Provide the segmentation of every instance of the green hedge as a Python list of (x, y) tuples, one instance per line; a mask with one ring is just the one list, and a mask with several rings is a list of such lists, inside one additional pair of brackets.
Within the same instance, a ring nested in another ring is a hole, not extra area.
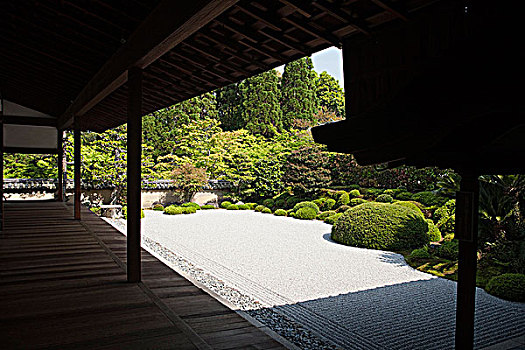
[(184, 211), (182, 207), (178, 207), (173, 205), (170, 205), (164, 209), (164, 214), (169, 215), (178, 215), (183, 213), (183, 211)]
[(335, 215), (336, 213), (336, 211), (324, 211), (320, 213), (319, 213), (316, 218), (319, 220), (323, 220), (330, 216)]
[(246, 204), (241, 204), (237, 205), (239, 210), (250, 210), (250, 206)]
[(305, 208), (310, 208), (314, 210), (315, 214), (314, 218), (320, 211), (319, 207), (313, 202), (308, 201), (304, 201), (296, 204), (293, 209), (293, 211), (297, 213), (300, 209)]
[(500, 298), (512, 301), (521, 302), (525, 302), (525, 274), (507, 273), (499, 276), (493, 277), (488, 283), (486, 287), (486, 291), (491, 294)]
[(200, 208), (203, 210), (208, 210), (215, 209), (215, 206), (213, 205), (202, 205)]
[(337, 213), (337, 214), (330, 216), (324, 219), (323, 221), (326, 223), (333, 225), (343, 216), (343, 213)]
[(266, 213), (271, 214), (272, 212), (273, 211), (269, 208), (267, 208), (265, 207), (262, 211), (262, 213)]
[(406, 207), (414, 210), (420, 214), (421, 216), (425, 216), (418, 205), (418, 203), (413, 201), (398, 201), (393, 203), (395, 205)]
[(428, 229), (428, 225), (424, 218), (419, 215), (414, 210), (400, 206), (383, 203), (374, 203), (370, 202), (354, 207), (346, 211), (333, 227), (331, 236), (333, 240), (348, 245), (367, 248), (377, 249), (396, 250), (422, 247), (429, 242), (427, 233)]
[(435, 255), (436, 255), (445, 259), (452, 260), (457, 260), (458, 253), (459, 249), (459, 241), (455, 239), (454, 239), (450, 241), (443, 241), (440, 246), (436, 250)]
[(393, 197), (391, 195), (385, 194), (383, 193), (376, 198), (376, 202), (387, 203), (392, 203), (393, 201)]
[(279, 216), (287, 216), (287, 214), (286, 210), (282, 209), (277, 209), (274, 213), (274, 215)]
[(194, 210), (199, 210), (201, 209), (199, 204), (192, 202), (186, 202), (181, 205), (181, 207), (191, 207), (196, 209)]
[(164, 206), (161, 204), (155, 204), (152, 209), (155, 211), (162, 211), (164, 210)]
[(424, 246), (423, 248), (418, 248), (414, 250), (410, 253), (409, 258), (414, 259), (426, 259), (431, 258), (431, 255), (428, 250), (428, 246)]
[(448, 200), (448, 198), (440, 196), (430, 191), (424, 191), (413, 194), (411, 199), (415, 201), (419, 202), (425, 205), (426, 206), (441, 206), (445, 204)]
[(264, 205), (258, 205), (253, 209), (257, 212), (261, 212), (265, 209)]
[(234, 204), (229, 205), (226, 209), (229, 210), (239, 210), (239, 209), (238, 205)]
[(426, 221), (428, 225), (428, 232), (427, 232), (430, 242), (437, 242), (441, 241), (442, 238), (441, 233), (439, 229), (433, 222), (431, 219), (426, 219)]
[(229, 201), (223, 201), (220, 205), (221, 208), (226, 209), (231, 205), (233, 204)]
[(319, 211), (317, 210), (316, 212), (315, 208), (309, 207), (302, 207), (296, 211), (294, 217), (298, 219), (308, 220), (312, 220), (316, 218), (317, 214)]
[(362, 198), (352, 198), (349, 203), (350, 206), (356, 206), (362, 204), (369, 202), (368, 201)]
[(349, 206), (350, 205), (343, 205), (338, 208), (337, 208), (336, 212), (339, 213), (343, 213), (347, 210), (353, 207)]
[(255, 208), (258, 204), (256, 203), (246, 203), (246, 204), (249, 208), (250, 210), (254, 210)]
[(347, 205), (350, 201), (350, 197), (347, 191), (339, 191), (337, 192), (338, 196), (336, 203), (336, 207), (339, 207), (343, 205)]
[(274, 200), (272, 199), (267, 199), (263, 200), (262, 204), (266, 207), (271, 208), (274, 206)]
[[(183, 212), (181, 213), (186, 214), (191, 214), (196, 213), (197, 209), (195, 206), (188, 206), (186, 207), (182, 207)], [(200, 210), (200, 207), (199, 208)]]

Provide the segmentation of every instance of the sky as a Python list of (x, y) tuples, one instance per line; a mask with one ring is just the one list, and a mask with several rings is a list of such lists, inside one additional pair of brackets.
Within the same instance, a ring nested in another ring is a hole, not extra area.
[[(325, 71), (331, 75), (337, 80), (338, 80), (340, 85), (344, 90), (344, 79), (342, 63), (342, 51), (335, 47), (330, 47), (330, 48), (320, 51), (312, 55), (314, 70), (318, 73)], [(275, 68), (282, 73), (284, 69), (284, 66), (279, 66), (281, 67)]]

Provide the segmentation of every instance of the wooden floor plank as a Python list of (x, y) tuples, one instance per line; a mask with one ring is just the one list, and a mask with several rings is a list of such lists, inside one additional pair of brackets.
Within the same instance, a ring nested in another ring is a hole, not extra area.
[(0, 336), (3, 348), (46, 349), (217, 349), (237, 348), (252, 349), (283, 349), (280, 344), (149, 254), (142, 250), (144, 282), (137, 284), (126, 283), (126, 238), (112, 227), (86, 209), (82, 210), (82, 221), (73, 221), (71, 208), (59, 202), (6, 202), (5, 228), (0, 239)]

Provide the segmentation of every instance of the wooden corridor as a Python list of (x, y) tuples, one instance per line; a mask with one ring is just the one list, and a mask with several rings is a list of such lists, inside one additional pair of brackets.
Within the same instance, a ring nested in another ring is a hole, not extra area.
[(73, 220), (72, 209), (60, 202), (28, 202), (6, 203), (5, 228), (0, 239), (0, 336), (2, 349), (83, 349), (283, 349), (282, 345), (179, 275), (142, 249), (143, 283), (126, 283), (126, 245), (124, 236), (83, 207), (83, 221)]

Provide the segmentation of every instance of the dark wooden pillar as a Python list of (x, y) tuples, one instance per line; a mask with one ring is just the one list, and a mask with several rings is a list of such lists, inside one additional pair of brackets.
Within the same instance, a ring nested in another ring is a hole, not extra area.
[(64, 168), (63, 161), (63, 133), (61, 130), (57, 129), (57, 166), (57, 201), (61, 202), (64, 201), (64, 194), (63, 173)]
[(81, 217), (81, 179), (81, 138), (80, 123), (79, 119), (75, 116), (74, 129), (74, 218), (80, 221)]
[(142, 128), (141, 120), (142, 108), (142, 70), (138, 68), (133, 68), (128, 71), (128, 100), (127, 141), (127, 276), (128, 282), (141, 282), (141, 237), (140, 233), (141, 205), (141, 150)]
[(477, 175), (463, 173), (459, 191), (456, 197), (456, 216), (455, 236), (459, 241), (458, 270), (457, 297), (456, 320), (455, 348), (463, 350), (473, 349), (474, 339), (474, 325), (475, 303), (477, 258), (478, 216), (479, 194), (479, 183)]

